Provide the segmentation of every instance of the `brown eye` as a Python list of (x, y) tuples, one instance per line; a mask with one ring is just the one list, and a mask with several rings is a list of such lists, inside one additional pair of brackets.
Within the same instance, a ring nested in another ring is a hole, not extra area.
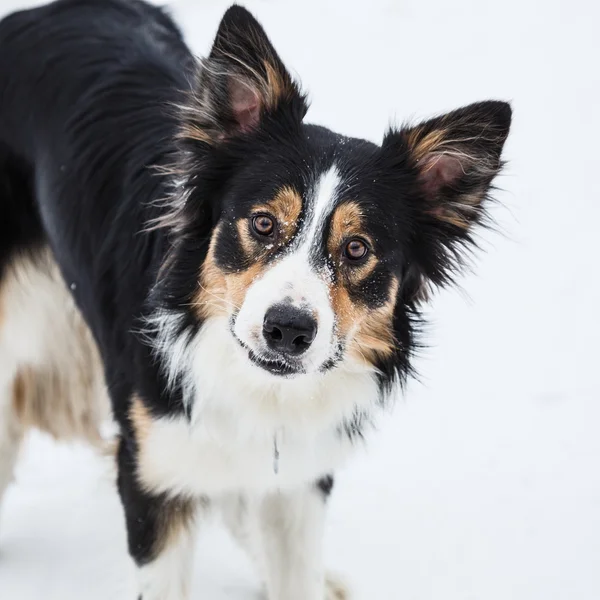
[(266, 215), (258, 215), (253, 218), (252, 223), (253, 230), (258, 234), (262, 236), (269, 236), (273, 233), (275, 226), (274, 219)]
[(369, 250), (367, 244), (363, 240), (359, 239), (353, 239), (346, 243), (344, 253), (347, 259), (351, 261), (359, 261), (363, 259), (367, 256)]

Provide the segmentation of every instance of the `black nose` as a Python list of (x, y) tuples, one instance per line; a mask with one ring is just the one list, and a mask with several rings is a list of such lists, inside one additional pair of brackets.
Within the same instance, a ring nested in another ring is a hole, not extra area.
[(263, 325), (263, 335), (269, 347), (273, 350), (291, 355), (299, 355), (306, 351), (314, 340), (317, 330), (317, 323), (311, 313), (286, 304), (279, 304), (271, 307), (266, 313)]

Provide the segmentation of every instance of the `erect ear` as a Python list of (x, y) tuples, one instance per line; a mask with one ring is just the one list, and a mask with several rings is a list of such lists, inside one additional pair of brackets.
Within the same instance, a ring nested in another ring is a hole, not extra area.
[(511, 109), (508, 103), (496, 101), (488, 101), (470, 105), (412, 127), (405, 127), (401, 131), (388, 134), (383, 146), (389, 143), (391, 137), (400, 137), (407, 153), (409, 162), (416, 169), (418, 190), (422, 198), (424, 211), (439, 221), (460, 230), (467, 230), (472, 223), (480, 218), (483, 202), (490, 188), (492, 181), (501, 169), (501, 154), (511, 123)]
[(250, 12), (240, 6), (235, 5), (227, 10), (221, 22), (209, 57), (201, 62), (195, 90), (188, 106), (184, 107), (184, 125), (182, 129), (182, 137), (211, 144), (258, 128), (264, 116), (287, 108), (291, 117), (301, 121), (307, 110), (305, 98), (285, 68), (261, 26)]
[(505, 102), (489, 101), (470, 105), (415, 126), (389, 132), (384, 139), (382, 150), (387, 158), (395, 163), (397, 172), (412, 172), (414, 177), (412, 205), (415, 219), (412, 229), (414, 235), (413, 256), (407, 272), (407, 295), (413, 299), (424, 298), (430, 283), (442, 285), (452, 280), (462, 261), (462, 250), (472, 242), (471, 225), (481, 221), (485, 214), (485, 203), (493, 180), (502, 167), (501, 154), (511, 124), (511, 107)]

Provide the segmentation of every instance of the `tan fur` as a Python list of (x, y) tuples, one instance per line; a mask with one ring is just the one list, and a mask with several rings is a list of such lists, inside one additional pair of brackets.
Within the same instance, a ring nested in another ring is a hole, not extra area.
[[(291, 79), (276, 67), (269, 47), (264, 47), (264, 54), (269, 57), (263, 60), (264, 73), (254, 68), (238, 56), (220, 51), (219, 59), (225, 58), (234, 66), (228, 74), (229, 84), (233, 81), (249, 90), (255, 95), (261, 111), (274, 111), (281, 102), (292, 97), (296, 89)], [(177, 137), (214, 145), (223, 140), (225, 134), (214, 122), (215, 111), (214, 100), (206, 89), (204, 79), (207, 73), (216, 76), (224, 75), (214, 71), (210, 61), (204, 61), (198, 75), (197, 87), (205, 90), (200, 92), (191, 92), (186, 103), (175, 107), (179, 112), (183, 123), (178, 132)]]
[(439, 208), (429, 212), (438, 219), (456, 227), (462, 229), (467, 230), (470, 226), (470, 222), (460, 213), (444, 207)]
[(38, 428), (59, 439), (85, 439), (98, 447), (106, 448), (101, 433), (101, 425), (110, 420), (111, 412), (99, 352), (92, 336), (63, 281), (55, 261), (47, 249), (33, 259), (25, 256), (17, 257), (6, 269), (0, 288), (0, 309), (4, 317), (0, 325), (0, 355), (4, 358), (0, 368), (13, 384), (12, 409), (24, 428)]
[[(202, 266), (199, 282), (199, 289), (194, 305), (200, 318), (205, 319), (211, 317), (228, 315), (232, 309), (239, 309), (243, 303), (246, 293), (252, 282), (261, 276), (266, 264), (264, 259), (274, 248), (256, 241), (249, 232), (249, 219), (241, 219), (235, 224), (242, 248), (248, 259), (249, 268), (235, 273), (224, 273), (217, 265), (215, 259), (215, 247), (222, 228), (220, 224), (214, 231), (206, 258)], [(287, 243), (296, 232), (302, 207), (302, 200), (300, 194), (290, 186), (285, 186), (269, 201), (253, 208), (255, 213), (263, 211), (273, 215), (277, 220), (279, 232), (277, 240), (278, 245)]]
[[(337, 317), (338, 331), (343, 338), (350, 341), (349, 348), (350, 352), (362, 359), (371, 363), (376, 362), (377, 358), (388, 356), (394, 351), (396, 342), (393, 331), (393, 317), (398, 287), (397, 279), (393, 279), (388, 295), (388, 300), (382, 307), (374, 309), (356, 304), (352, 299), (348, 291), (348, 285), (357, 285), (369, 276), (377, 264), (377, 258), (371, 255), (365, 264), (357, 267), (353, 267), (337, 279), (336, 283), (331, 286), (330, 291), (333, 307)], [(335, 226), (335, 216), (331, 226)]]
[(248, 289), (255, 280), (262, 275), (264, 268), (263, 263), (257, 262), (249, 267), (248, 269), (239, 273), (228, 275), (225, 279), (227, 287), (227, 299), (234, 307), (241, 307), (244, 301)]
[(258, 212), (262, 210), (273, 215), (277, 220), (279, 232), (279, 238), (278, 243), (281, 245), (288, 243), (297, 231), (298, 223), (302, 208), (302, 199), (300, 195), (296, 190), (289, 186), (283, 186), (271, 200), (263, 205), (257, 206), (255, 210)]
[(350, 340), (350, 351), (366, 361), (374, 362), (378, 356), (387, 356), (393, 352), (395, 345), (392, 323), (398, 284), (394, 278), (388, 297), (389, 301), (382, 307), (374, 310), (365, 306), (358, 305), (352, 300), (348, 291), (348, 286), (360, 285), (360, 282), (369, 277), (377, 265), (377, 259), (372, 253), (363, 264), (350, 267), (345, 266), (341, 258), (345, 242), (353, 237), (360, 237), (370, 242), (369, 237), (364, 231), (363, 216), (360, 206), (351, 200), (338, 205), (332, 216), (328, 244), (328, 250), (331, 256), (340, 257), (336, 262), (339, 269), (339, 276), (335, 284), (330, 286), (330, 294), (337, 319), (338, 332), (345, 339)]
[(250, 233), (249, 228), (249, 224), (247, 219), (241, 219), (237, 221), (236, 226), (240, 243), (244, 252), (248, 257), (252, 256), (255, 252), (257, 248), (257, 243)]
[(477, 172), (483, 181), (481, 188), (470, 193), (460, 195), (458, 203), (437, 203), (428, 209), (429, 214), (442, 221), (461, 229), (466, 230), (471, 226), (473, 214), (480, 205), (487, 187), (485, 181), (491, 179), (498, 171), (499, 165), (497, 157), (471, 154), (467, 151), (469, 142), (486, 139), (491, 142), (497, 139), (497, 134), (492, 130), (482, 125), (482, 131), (486, 132), (480, 136), (470, 138), (457, 136), (455, 129), (460, 127), (460, 123), (448, 124), (447, 119), (441, 119), (439, 128), (424, 134), (424, 127), (418, 126), (406, 131), (404, 135), (424, 180), (429, 170), (434, 168), (437, 162), (443, 158), (453, 160), (464, 173)]
[(382, 307), (375, 309), (355, 304), (343, 286), (333, 286), (331, 296), (334, 310), (338, 319), (338, 330), (341, 336), (349, 341), (349, 352), (360, 359), (374, 364), (378, 358), (388, 356), (394, 351), (396, 342), (393, 331), (393, 318), (397, 285), (394, 285), (390, 291), (390, 300)]
[[(197, 501), (181, 497), (165, 499), (162, 505), (157, 524), (155, 541), (153, 547), (153, 555), (158, 556), (171, 545), (177, 543), (178, 536), (192, 525), (194, 518)], [(131, 401), (129, 411), (129, 418), (140, 453), (143, 454), (152, 426), (153, 417), (144, 402), (135, 394)], [(143, 481), (140, 475), (140, 480), (143, 486)]]
[(214, 136), (194, 123), (184, 122), (180, 127), (176, 135), (177, 139), (187, 139), (208, 144), (213, 144), (215, 140)]
[(84, 439), (96, 445), (101, 445), (102, 441), (94, 413), (93, 406), (74, 398), (69, 385), (74, 383), (74, 388), (80, 391), (84, 390), (84, 400), (87, 387), (85, 383), (74, 381), (72, 376), (66, 376), (53, 369), (45, 369), (22, 366), (14, 379), (14, 409), (19, 420), (25, 428), (37, 428), (51, 435), (55, 438), (64, 440), (77, 439)]
[(347, 339), (351, 337), (353, 329), (356, 327), (360, 318), (360, 310), (351, 299), (346, 287), (341, 282), (336, 285), (332, 284), (330, 287), (330, 296), (334, 312), (336, 316), (337, 329), (342, 338)]
[(227, 315), (227, 287), (224, 274), (216, 264), (214, 256), (216, 242), (222, 227), (220, 223), (213, 232), (206, 258), (202, 266), (199, 281), (199, 290), (194, 302), (194, 306), (198, 315), (202, 319), (213, 317)]
[(366, 310), (361, 310), (358, 316), (358, 326), (349, 351), (369, 362), (374, 364), (378, 357), (387, 357), (393, 353), (397, 344), (393, 330), (393, 322), (394, 312), (399, 285), (397, 280), (393, 278), (391, 287), (389, 291), (388, 300), (381, 308)]
[(371, 244), (370, 238), (363, 229), (363, 216), (359, 205), (354, 202), (345, 202), (337, 207), (332, 216), (328, 247), (329, 254), (334, 257), (339, 257), (336, 262), (343, 274), (343, 279), (349, 284), (358, 284), (369, 276), (377, 265), (377, 258), (371, 253), (363, 264), (354, 266), (348, 269), (344, 269), (342, 258), (344, 245), (351, 237), (359, 237)]
[(342, 243), (349, 238), (357, 236), (365, 237), (363, 230), (363, 216), (360, 206), (352, 200), (341, 204), (336, 208), (332, 216), (328, 246), (329, 253), (333, 256), (337, 256), (341, 255)]
[(136, 395), (132, 398), (129, 410), (129, 419), (133, 428), (136, 441), (139, 446), (143, 446), (149, 435), (152, 423), (152, 418), (149, 411), (146, 406), (139, 397)]
[(250, 267), (238, 273), (231, 273), (225, 274), (216, 264), (214, 257), (214, 248), (219, 231), (215, 231), (207, 256), (201, 270), (198, 293), (194, 305), (199, 316), (205, 318), (228, 315), (232, 309), (239, 309), (243, 302), (248, 288), (255, 279), (260, 276), (264, 268), (264, 264), (259, 261), (252, 263)]
[(267, 76), (265, 91), (266, 101), (266, 107), (270, 110), (275, 109), (282, 100), (292, 98), (294, 92), (294, 88), (290, 81), (279, 72), (275, 68), (272, 64), (265, 60), (264, 65)]
[(408, 143), (411, 148), (414, 158), (418, 161), (422, 160), (426, 155), (432, 152), (438, 151), (442, 145), (448, 141), (447, 139), (448, 133), (446, 130), (442, 129), (432, 131), (425, 135), (422, 134), (422, 130), (418, 127), (408, 131), (407, 138)]
[(471, 225), (470, 216), (474, 215), (481, 202), (481, 194), (473, 193), (471, 194), (464, 194), (460, 196), (460, 204), (456, 203), (448, 203), (437, 208), (433, 213), (436, 218), (450, 224), (462, 229), (468, 229)]
[(177, 544), (181, 534), (190, 529), (193, 525), (196, 512), (197, 501), (191, 499), (180, 497), (165, 500), (161, 506), (161, 510), (158, 519), (156, 532), (156, 536), (153, 548), (153, 552), (154, 556), (158, 556), (165, 550), (172, 545)]

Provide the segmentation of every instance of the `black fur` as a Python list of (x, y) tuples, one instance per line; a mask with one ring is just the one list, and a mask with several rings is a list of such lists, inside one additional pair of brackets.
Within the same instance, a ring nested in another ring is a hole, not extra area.
[[(467, 225), (484, 217), (486, 191), (500, 167), (500, 152), (510, 124), (510, 109), (505, 103), (482, 103), (421, 126), (418, 136), (405, 129), (387, 134), (381, 147), (366, 141), (346, 138), (321, 127), (302, 123), (308, 104), (252, 16), (239, 6), (229, 10), (225, 17), (212, 52), (200, 72), (177, 27), (163, 10), (137, 0), (60, 0), (52, 4), (6, 17), (0, 24), (0, 272), (18, 253), (49, 245), (99, 347), (115, 414), (122, 427), (119, 486), (126, 509), (131, 553), (141, 564), (148, 560), (161, 501), (142, 491), (135, 480), (136, 443), (127, 415), (133, 393), (137, 393), (155, 416), (184, 411), (180, 385), (169, 390), (159, 363), (144, 337), (137, 334), (157, 306), (182, 312), (181, 330), (192, 336), (203, 323), (187, 307), (198, 292), (197, 280), (216, 223), (225, 223), (216, 247), (216, 263), (225, 273), (239, 269), (243, 261), (236, 227), (227, 225), (248, 214), (253, 204), (269, 197), (283, 185), (291, 185), (304, 196), (310, 178), (336, 163), (346, 186), (343, 192), (361, 205), (379, 263), (367, 281), (350, 289), (354, 302), (374, 309), (388, 301), (392, 277), (401, 281), (393, 323), (396, 342), (393, 354), (377, 361), (382, 393), (409, 373), (423, 286), (447, 284), (460, 266), (461, 250), (472, 242)], [(270, 83), (266, 63), (271, 64), (283, 91), (275, 105), (262, 107), (259, 126), (246, 132), (236, 118), (226, 76), (247, 78), (260, 90)], [(441, 126), (459, 156), (486, 163), (483, 170), (465, 168), (464, 175), (450, 180), (452, 165), (434, 181), (416, 157), (415, 142)], [(461, 197), (479, 194), (482, 203), (462, 214)], [(364, 416), (358, 415), (355, 424), (340, 424), (340, 430), (355, 438)], [(316, 485), (327, 497), (334, 480), (326, 476)], [(195, 126), (207, 134), (212, 142), (184, 134)], [(187, 199), (174, 208), (160, 202), (168, 197)], [(315, 262), (329, 261), (325, 246), (312, 257)], [(171, 226), (148, 228), (167, 216)], [(182, 114), (173, 108), (179, 104), (188, 108)], [(227, 58), (236, 53), (241, 63)], [(174, 183), (184, 175), (184, 185)]]
[(333, 476), (329, 475), (322, 478), (317, 482), (317, 486), (323, 495), (325, 499), (330, 496), (334, 486), (334, 480)]

